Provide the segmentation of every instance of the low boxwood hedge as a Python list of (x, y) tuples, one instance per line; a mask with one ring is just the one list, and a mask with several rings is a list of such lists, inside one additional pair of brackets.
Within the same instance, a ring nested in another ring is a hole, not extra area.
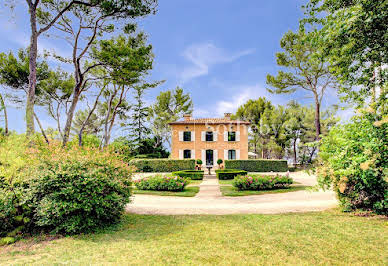
[(184, 178), (188, 178), (192, 180), (203, 180), (204, 175), (204, 171), (198, 170), (181, 170), (183, 171), (178, 171), (171, 173), (174, 175), (176, 175)]
[(225, 160), (225, 168), (228, 169), (235, 169), (244, 170), (250, 172), (287, 172), (288, 170), (287, 160), (280, 160), (258, 159), (253, 159), (251, 160)]
[(134, 166), (135, 166), (137, 170), (135, 171), (140, 172), (171, 172), (185, 170), (194, 170), (195, 168), (195, 160), (193, 159), (178, 160), (166, 159), (134, 159), (129, 162), (129, 165)]
[(234, 179), (235, 176), (242, 175), (247, 175), (247, 171), (235, 169), (224, 169), (222, 170), (215, 170), (217, 177), (219, 180), (223, 180)]

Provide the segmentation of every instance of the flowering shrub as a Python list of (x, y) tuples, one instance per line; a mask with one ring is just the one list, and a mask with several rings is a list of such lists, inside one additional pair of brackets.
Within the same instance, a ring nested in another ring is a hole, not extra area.
[(361, 210), (371, 210), (377, 213), (388, 215), (388, 119), (373, 113), (374, 112), (354, 117), (352, 122), (332, 129), (327, 137), (323, 138), (320, 148), (319, 159), (319, 165), (317, 169), (318, 182), (322, 188), (333, 188), (344, 211)]
[(29, 147), (23, 136), (13, 135), (4, 140), (0, 144), (0, 236), (11, 236), (23, 232), (29, 232), (33, 230), (43, 230), (55, 233), (72, 234), (92, 231), (118, 221), (131, 196), (131, 179), (132, 169), (126, 164), (117, 159), (115, 155), (108, 151), (102, 151), (92, 148), (81, 148), (74, 146), (67, 148), (62, 148), (61, 144), (53, 141), (49, 146), (38, 139), (34, 141), (33, 149)]
[(263, 176), (253, 175), (249, 175), (247, 176), (238, 176), (234, 178), (233, 185), (235, 187), (239, 189), (237, 190), (268, 190), (278, 188), (285, 188), (292, 184), (294, 180), (287, 175), (285, 176), (275, 175), (277, 176)]
[(145, 178), (134, 181), (135, 186), (139, 189), (142, 190), (167, 191), (183, 191), (185, 187), (188, 183), (188, 180), (184, 178), (177, 176), (168, 176), (156, 175), (154, 176)]

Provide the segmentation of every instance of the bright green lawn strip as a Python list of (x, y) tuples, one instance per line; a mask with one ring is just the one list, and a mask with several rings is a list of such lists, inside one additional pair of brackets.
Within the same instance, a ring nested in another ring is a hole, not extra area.
[(120, 225), (105, 232), (57, 239), (52, 241), (44, 241), (24, 240), (10, 246), (0, 248), (0, 264), (12, 265), (17, 264), (31, 264), (48, 265), (59, 264), (78, 265), (111, 264), (117, 265), (128, 264), (144, 265), (169, 264), (190, 265), (219, 264), (228, 265), (383, 265), (387, 265), (388, 261), (387, 237), (388, 231), (387, 220), (359, 217), (332, 210), (333, 211), (270, 215), (198, 215), (176, 216), (139, 215), (127, 214)]
[(133, 192), (135, 194), (157, 195), (160, 196), (169, 196), (188, 197), (192, 197), (196, 195), (199, 191), (199, 187), (197, 186), (187, 186), (184, 190), (180, 192), (164, 191), (158, 191), (146, 190), (142, 190), (134, 189)]
[(287, 188), (278, 189), (266, 190), (255, 191), (249, 190), (242, 191), (236, 190), (238, 189), (234, 187), (229, 185), (224, 185), (226, 186), (220, 186), (220, 190), (221, 190), (223, 196), (233, 196), (231, 197), (238, 196), (239, 196), (260, 195), (265, 194), (284, 193), (296, 191), (305, 190), (312, 187), (308, 186), (294, 186)]

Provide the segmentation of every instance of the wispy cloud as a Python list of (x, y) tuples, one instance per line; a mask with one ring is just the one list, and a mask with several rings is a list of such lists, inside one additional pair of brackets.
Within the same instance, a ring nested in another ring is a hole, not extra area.
[(186, 48), (183, 54), (184, 58), (188, 60), (191, 64), (183, 69), (180, 75), (181, 82), (184, 83), (190, 80), (200, 76), (207, 75), (211, 67), (217, 64), (227, 63), (232, 62), (242, 57), (253, 53), (255, 51), (253, 49), (249, 49), (241, 51), (235, 53), (231, 53), (223, 49), (216, 46), (213, 43), (207, 42), (206, 43), (194, 44)]

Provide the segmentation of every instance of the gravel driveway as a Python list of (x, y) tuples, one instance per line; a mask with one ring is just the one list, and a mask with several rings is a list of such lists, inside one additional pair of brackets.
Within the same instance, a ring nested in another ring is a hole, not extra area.
[[(205, 176), (204, 180), (200, 185), (200, 192), (194, 197), (177, 197), (144, 195), (134, 195), (132, 203), (127, 206), (127, 211), (132, 213), (145, 214), (179, 215), (184, 214), (215, 214), (219, 215), (226, 214), (248, 214), (252, 213), (269, 214), (293, 212), (298, 212), (319, 211), (334, 207), (338, 204), (332, 191), (321, 191), (317, 192), (305, 191), (299, 191), (284, 193), (257, 195), (252, 196), (230, 197), (223, 197), (220, 191), (218, 181), (214, 176)], [(312, 186), (316, 184), (316, 178), (303, 172), (290, 173), (289, 175), (296, 181), (304, 185)]]

